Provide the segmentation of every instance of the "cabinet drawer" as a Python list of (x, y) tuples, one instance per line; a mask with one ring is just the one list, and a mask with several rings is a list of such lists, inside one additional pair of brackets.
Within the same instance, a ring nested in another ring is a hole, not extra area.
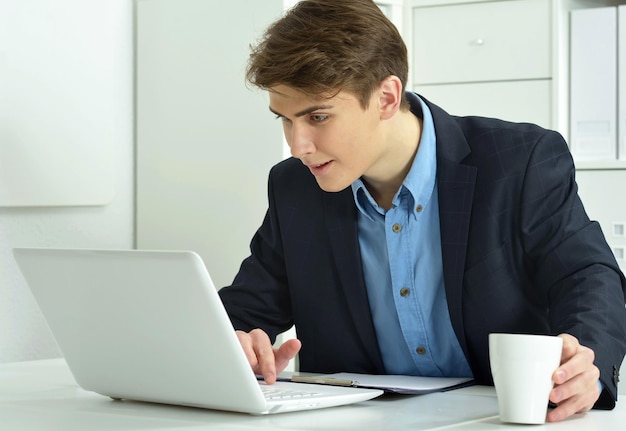
[(440, 107), (452, 115), (475, 115), (498, 118), (509, 121), (534, 123), (546, 128), (551, 128), (551, 80), (532, 80), (528, 81), (453, 84), (439, 85), (424, 85), (415, 87), (415, 91)]
[(541, 0), (511, 0), (503, 1), (413, 8), (412, 13), (413, 84), (465, 82), (551, 78), (551, 1)]

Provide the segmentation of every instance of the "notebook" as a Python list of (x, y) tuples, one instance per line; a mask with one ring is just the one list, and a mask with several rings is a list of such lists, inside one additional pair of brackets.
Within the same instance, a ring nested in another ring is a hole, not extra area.
[[(268, 385), (258, 381), (251, 369), (203, 261), (196, 253), (188, 251), (86, 250), (30, 248), (15, 248), (13, 255), (47, 322), (78, 385), (85, 389), (116, 399), (142, 401), (259, 414), (275, 413), (344, 405), (370, 399), (382, 394), (382, 390), (284, 382)], [(290, 390), (299, 393), (311, 392), (316, 395), (299, 395), (290, 399), (266, 399), (263, 393), (264, 388), (273, 390)]]

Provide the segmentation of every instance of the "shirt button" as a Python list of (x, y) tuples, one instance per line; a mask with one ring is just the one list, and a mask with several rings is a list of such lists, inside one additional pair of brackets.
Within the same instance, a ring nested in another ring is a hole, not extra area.
[(397, 223), (392, 226), (392, 230), (394, 233), (398, 233), (402, 230), (402, 226), (399, 224)]
[(421, 205), (417, 205), (416, 209), (416, 213), (417, 211), (418, 213), (423, 211), (423, 206)]
[(422, 346), (420, 346), (416, 348), (416, 352), (420, 355), (424, 355), (426, 352), (426, 348)]
[(407, 288), (405, 287), (400, 289), (400, 294), (402, 297), (406, 297), (409, 296), (410, 292), (411, 291)]

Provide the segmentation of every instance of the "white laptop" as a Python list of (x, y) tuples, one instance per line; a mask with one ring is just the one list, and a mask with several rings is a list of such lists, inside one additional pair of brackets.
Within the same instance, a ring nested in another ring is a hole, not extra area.
[[(185, 251), (82, 250), (30, 248), (15, 248), (13, 254), (77, 382), (82, 388), (116, 399), (134, 400), (258, 414), (275, 413), (343, 405), (370, 399), (383, 393), (379, 390), (285, 382), (268, 385), (258, 381), (247, 361), (202, 259), (196, 253)], [(264, 396), (264, 389), (292, 391), (292, 397)]]

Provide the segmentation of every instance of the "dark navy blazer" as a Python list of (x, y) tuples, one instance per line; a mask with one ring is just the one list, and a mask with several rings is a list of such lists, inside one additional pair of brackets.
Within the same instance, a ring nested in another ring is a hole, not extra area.
[[(427, 101), (433, 115), (437, 141), (437, 176), (445, 288), (452, 325), (478, 383), (492, 384), (488, 356), (488, 333), (507, 332), (551, 334), (570, 333), (594, 351), (605, 390), (596, 407), (613, 408), (617, 393), (618, 371), (626, 349), (626, 283), (598, 224), (589, 220), (578, 196), (573, 161), (564, 139), (557, 133), (529, 124), (520, 124), (479, 117), (454, 117)], [(232, 285), (219, 291), (235, 328), (248, 331), (260, 327), (272, 337), (294, 325), (302, 345), (299, 361), (301, 371), (329, 373), (334, 372), (385, 373), (369, 308), (359, 251), (356, 208), (350, 187), (336, 194), (322, 191), (307, 168), (293, 157), (276, 165), (269, 174), (269, 208), (262, 224), (251, 241), (251, 256), (244, 261)], [(413, 106), (418, 106), (415, 96), (408, 93)]]

